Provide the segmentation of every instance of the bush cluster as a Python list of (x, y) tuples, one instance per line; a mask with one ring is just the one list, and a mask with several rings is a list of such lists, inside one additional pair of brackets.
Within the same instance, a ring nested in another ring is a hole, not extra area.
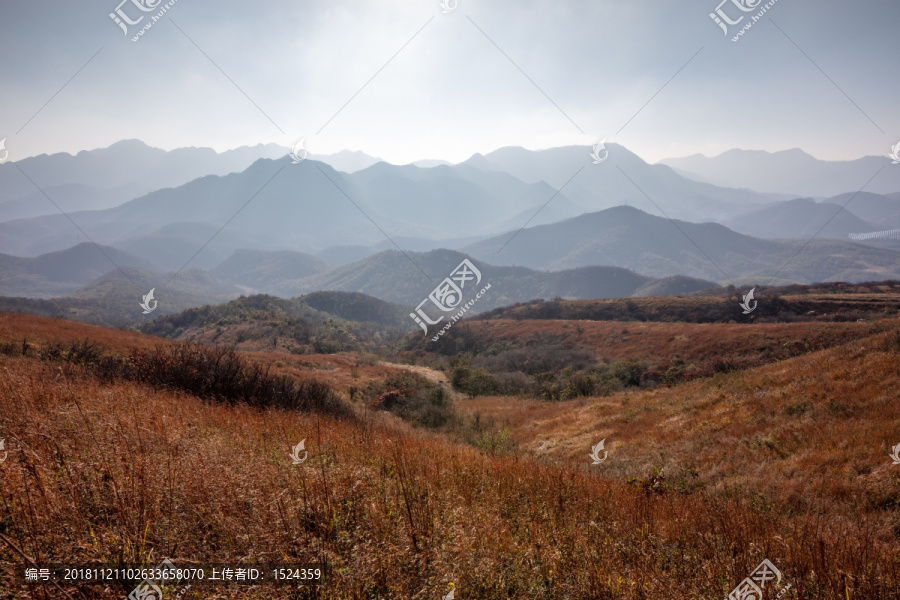
[(260, 408), (269, 407), (310, 412), (316, 412), (345, 417), (352, 414), (328, 385), (317, 381), (296, 381), (288, 377), (270, 373), (270, 368), (246, 361), (232, 349), (212, 348), (184, 344), (145, 352), (134, 350), (124, 359), (105, 354), (101, 346), (88, 340), (67, 345), (51, 343), (35, 349), (24, 339), (22, 344), (7, 342), (0, 344), (0, 353), (10, 355), (35, 356), (43, 360), (61, 361), (86, 367), (95, 375), (105, 381), (124, 379), (186, 392), (195, 396), (220, 402), (233, 403), (241, 402)]
[(328, 385), (314, 380), (298, 382), (289, 377), (270, 373), (270, 368), (247, 362), (231, 349), (211, 348), (196, 346), (180, 345), (170, 349), (157, 349), (148, 353), (133, 350), (122, 366), (122, 374), (127, 378), (155, 386), (182, 390), (199, 397), (230, 403), (242, 402), (257, 407), (270, 407), (345, 416), (348, 412)]
[(367, 395), (370, 399), (369, 407), (375, 410), (384, 410), (412, 423), (430, 429), (439, 429), (455, 423), (458, 419), (452, 404), (443, 387), (413, 373), (403, 373), (389, 376), (382, 381), (369, 387)]

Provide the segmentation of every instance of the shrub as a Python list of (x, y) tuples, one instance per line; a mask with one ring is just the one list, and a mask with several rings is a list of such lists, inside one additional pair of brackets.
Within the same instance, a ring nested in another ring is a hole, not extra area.
[[(311, 380), (298, 382), (286, 376), (270, 374), (269, 368), (248, 362), (231, 349), (216, 349), (184, 344), (173, 347), (157, 348), (149, 353), (133, 350), (126, 359), (105, 355), (101, 346), (88, 340), (72, 343), (67, 347), (59, 343), (47, 344), (37, 352), (42, 360), (62, 361), (83, 366), (100, 379), (106, 381), (126, 379), (153, 386), (180, 390), (199, 397), (227, 403), (243, 402), (256, 407), (270, 407), (311, 412), (319, 412), (341, 417), (352, 414), (327, 384)], [(23, 356), (28, 352), (28, 343), (23, 341)]]
[(475, 397), (481, 395), (491, 395), (503, 393), (503, 386), (496, 378), (483, 369), (471, 369), (467, 363), (461, 360), (456, 360), (451, 364), (450, 375), (450, 380), (454, 389), (466, 393), (471, 397)]
[(420, 375), (409, 373), (391, 375), (368, 391), (373, 397), (368, 406), (373, 410), (384, 410), (412, 423), (430, 429), (439, 429), (458, 419), (454, 409), (443, 387), (435, 384)]

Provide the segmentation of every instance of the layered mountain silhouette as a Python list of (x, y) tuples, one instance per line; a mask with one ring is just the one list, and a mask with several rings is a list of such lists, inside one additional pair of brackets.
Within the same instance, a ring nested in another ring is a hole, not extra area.
[[(295, 165), (277, 145), (260, 146), (221, 153), (194, 148), (165, 152), (132, 140), (97, 151), (34, 157), (0, 167), (0, 283), (0, 296), (106, 298), (131, 306), (137, 296), (162, 282), (176, 286), (183, 277), (192, 282), (177, 306), (196, 301), (223, 301), (242, 293), (269, 293), (285, 297), (331, 290), (358, 293), (415, 307), (466, 255), (483, 265), (493, 288), (477, 310), (540, 298), (596, 298), (693, 292), (717, 284), (853, 281), (900, 278), (900, 243), (890, 240), (851, 242), (848, 234), (900, 228), (900, 193), (851, 192), (819, 201), (695, 181), (676, 172), (685, 166), (650, 165), (620, 145), (608, 143), (606, 160), (595, 165), (588, 146), (573, 146), (537, 151), (508, 147), (452, 165), (433, 160), (398, 167), (356, 151), (318, 157), (344, 168), (346, 173), (312, 157)], [(37, 202), (64, 204), (90, 209), (8, 220), (34, 210)], [(115, 206), (94, 210), (140, 189), (153, 191)], [(790, 152), (780, 158), (816, 167), (822, 162)], [(736, 153), (721, 159), (735, 161), (748, 156), (764, 163), (773, 157)], [(856, 174), (875, 156), (840, 167)], [(128, 280), (128, 298), (109, 288)], [(125, 276), (129, 268), (140, 274), (139, 281)], [(22, 172), (41, 186), (39, 191)]]
[(52, 297), (70, 293), (99, 278), (119, 266), (150, 270), (159, 268), (152, 263), (112, 247), (99, 247), (89, 243), (81, 243), (65, 250), (48, 253), (37, 257), (23, 258), (0, 254), (0, 296)]
[(167, 151), (151, 147), (138, 140), (124, 140), (105, 148), (79, 152), (75, 155), (60, 153), (26, 158), (11, 164), (0, 165), (0, 221), (44, 215), (56, 215), (60, 209), (66, 212), (110, 208), (155, 190), (179, 186), (206, 175), (223, 175), (244, 170), (258, 159), (279, 157), (285, 154), (284, 149), (274, 144), (240, 148), (220, 153), (208, 148), (183, 148)]
[(729, 220), (725, 224), (730, 228), (738, 232), (762, 238), (832, 238), (846, 239), (849, 234), (874, 231), (873, 225), (861, 219), (844, 206), (850, 198), (837, 197), (838, 203), (833, 201), (817, 202), (809, 198), (779, 202)]
[[(129, 327), (143, 323), (163, 315), (176, 314), (193, 307), (226, 302), (239, 296), (241, 290), (236, 286), (222, 282), (207, 272), (197, 269), (189, 269), (180, 273), (175, 279), (171, 279), (171, 274), (161, 274), (133, 267), (123, 267), (109, 272), (67, 295), (44, 299), (13, 297), (6, 294), (0, 295), (0, 311), (29, 313), (45, 316), (55, 316), (115, 327)], [(157, 302), (156, 309), (148, 315), (144, 314), (139, 302), (152, 288)]]
[(659, 164), (668, 165), (684, 175), (713, 184), (754, 190), (758, 192), (788, 194), (795, 196), (826, 198), (859, 191), (865, 186), (866, 191), (879, 194), (896, 193), (900, 188), (900, 169), (882, 169), (885, 165), (890, 166), (886, 147), (884, 156), (869, 156), (850, 161), (826, 161), (817, 159), (799, 149), (771, 152), (733, 149), (711, 158), (698, 154), (680, 158), (663, 159)]
[[(486, 155), (476, 155), (464, 163), (485, 170), (495, 170), (509, 173), (526, 182), (545, 181), (580, 207), (583, 212), (591, 212), (624, 204), (636, 207), (648, 213), (689, 220), (720, 220), (737, 214), (749, 206), (764, 204), (780, 198), (751, 191), (718, 186), (687, 179), (665, 165), (650, 165), (619, 144), (606, 144), (608, 159), (600, 164), (593, 164), (588, 147), (574, 146), (532, 151), (517, 147), (502, 148)], [(557, 202), (558, 198), (554, 198), (548, 208)]]
[[(506, 173), (480, 171), (471, 167), (438, 166), (426, 169), (413, 166), (396, 167), (382, 162), (350, 176), (310, 159), (295, 165), (287, 158), (276, 160), (259, 160), (243, 172), (222, 176), (206, 176), (179, 187), (160, 190), (111, 209), (60, 214), (0, 224), (0, 250), (17, 255), (36, 255), (70, 246), (72, 232), (83, 232), (98, 243), (127, 247), (136, 238), (144, 237), (174, 223), (203, 223), (217, 231), (227, 225), (228, 233), (240, 239), (254, 239), (277, 243), (281, 249), (315, 252), (345, 240), (366, 246), (386, 241), (386, 234), (434, 239), (492, 234), (525, 222), (555, 193), (546, 183), (527, 184)], [(546, 211), (539, 223), (580, 212), (563, 198), (556, 198), (553, 210)], [(166, 262), (146, 253), (144, 258)], [(242, 246), (227, 248), (229, 253)]]
[(647, 276), (660, 278), (678, 274), (726, 283), (767, 282), (772, 278), (805, 283), (830, 280), (860, 281), (872, 279), (873, 270), (888, 280), (900, 276), (900, 261), (893, 251), (843, 241), (798, 239), (785, 241), (765, 240), (738, 233), (720, 224), (674, 221), (651, 215), (632, 207), (617, 207), (552, 224), (534, 227), (493, 237), (466, 247), (464, 251), (482, 260), (502, 265), (520, 265), (535, 269), (555, 270), (602, 264), (629, 269)]
[[(260, 290), (286, 297), (300, 295), (320, 290), (361, 292), (374, 297), (412, 307), (417, 305), (466, 258), (466, 254), (448, 250), (437, 250), (425, 253), (385, 251), (363, 260), (316, 275), (291, 281), (273, 282), (273, 287)], [(475, 263), (481, 272), (482, 280), (478, 285), (479, 289), (490, 282), (491, 288), (471, 311), (478, 312), (499, 306), (539, 298), (609, 298), (630, 296), (643, 286), (659, 282), (655, 279), (622, 268), (593, 266), (550, 273), (519, 267), (496, 266), (476, 259)], [(717, 286), (713, 282), (678, 278), (658, 286), (653, 293), (659, 295), (666, 293), (686, 293)]]
[[(241, 294), (264, 293), (285, 298), (307, 295), (313, 299), (309, 305), (315, 306), (316, 292), (329, 291), (356, 293), (403, 305), (410, 310), (417, 305), (466, 258), (465, 254), (449, 250), (437, 250), (425, 253), (385, 251), (352, 264), (330, 269), (317, 257), (286, 251), (240, 250), (211, 270), (189, 269), (176, 274), (152, 272), (142, 268), (125, 267), (111, 270), (74, 291), (67, 275), (46, 267), (41, 271), (35, 266), (33, 272), (45, 273), (46, 283), (68, 292), (66, 296), (55, 298), (49, 305), (45, 301), (31, 302), (24, 299), (7, 299), (0, 308), (45, 314), (80, 314), (90, 321), (119, 325), (147, 320), (137, 309), (137, 300), (151, 288), (155, 288), (159, 309), (152, 317), (173, 314), (188, 307), (231, 300)], [(684, 294), (715, 287), (715, 282), (676, 276), (662, 280), (640, 275), (623, 268), (594, 266), (549, 273), (520, 267), (499, 267), (480, 261), (474, 261), (482, 274), (481, 287), (491, 284), (491, 289), (472, 310), (472, 314), (500, 306), (539, 298), (550, 299), (558, 297), (576, 299), (611, 298), (632, 296)], [(53, 260), (60, 252), (43, 257), (14, 260), (36, 265), (56, 264)], [(118, 261), (138, 263), (140, 259), (111, 253)], [(8, 281), (6, 263), (0, 261), (2, 281)], [(12, 294), (5, 291), (0, 296), (35, 295), (26, 293)], [(76, 252), (90, 252), (88, 245), (82, 245)], [(342, 313), (333, 306), (327, 312)], [(96, 302), (93, 311), (87, 301)], [(352, 303), (344, 309), (355, 310)]]
[(329, 267), (328, 263), (317, 257), (298, 252), (288, 251), (267, 252), (260, 250), (251, 250), (243, 249), (237, 251), (230, 257), (210, 270), (211, 274), (222, 280), (252, 289), (272, 289), (276, 282), (303, 278), (327, 271)]

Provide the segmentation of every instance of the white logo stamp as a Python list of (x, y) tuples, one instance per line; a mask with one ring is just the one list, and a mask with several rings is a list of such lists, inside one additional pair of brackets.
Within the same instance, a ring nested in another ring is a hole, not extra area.
[(609, 151), (605, 149), (605, 144), (606, 140), (605, 138), (598, 143), (594, 145), (590, 156), (593, 160), (593, 164), (600, 164), (606, 161), (609, 155)]
[[(756, 569), (735, 588), (730, 592), (727, 598), (729, 600), (761, 600), (763, 596), (763, 590), (768, 582), (775, 580), (774, 585), (779, 584), (782, 578), (781, 572), (766, 558)], [(791, 588), (790, 584), (779, 592), (779, 596)]]
[[(134, 26), (139, 25), (147, 16), (151, 19), (131, 38), (131, 42), (137, 42), (154, 24), (160, 20), (163, 16), (178, 0), (169, 0), (165, 5), (160, 6), (164, 0), (123, 0), (109, 16), (123, 31), (126, 38), (129, 34), (129, 26)], [(136, 8), (143, 13), (157, 12), (154, 15), (140, 15), (137, 19), (133, 19), (123, 10), (123, 6), (130, 2)]]
[[(752, 288), (747, 294), (743, 296), (743, 301), (740, 305), (743, 310), (743, 314), (749, 314), (754, 311), (758, 304), (758, 302), (754, 300), (754, 294), (755, 288)], [(750, 304), (752, 301), (752, 307)]]
[(304, 146), (305, 138), (302, 138), (293, 146), (289, 155), (292, 160), (292, 164), (298, 164), (303, 161), (307, 158), (309, 154), (307, 150)]
[[(600, 464), (607, 459), (608, 455), (608, 451), (605, 451), (604, 446), (605, 442), (605, 438), (596, 445), (592, 447), (592, 453), (589, 454), (589, 456), (593, 461), (592, 465), (596, 465)], [(602, 458), (599, 457), (599, 452), (601, 451), (605, 452)]]
[[(299, 443), (293, 447), (290, 456), (292, 460), (292, 464), (297, 465), (301, 464), (305, 461), (308, 456), (308, 452), (305, 449), (305, 438)], [(300, 451), (304, 452), (302, 459), (299, 455)]]
[[(144, 309), (143, 314), (149, 314), (154, 311), (157, 307), (158, 303), (154, 298), (154, 294), (155, 288), (152, 288), (147, 295), (142, 296), (142, 301), (139, 305)], [(152, 307), (150, 304), (152, 301)]]
[[(428, 330), (428, 325), (434, 325), (444, 320), (444, 315), (440, 315), (436, 319), (432, 319), (424, 309), (423, 305), (430, 301), (434, 307), (444, 313), (448, 313), (457, 309), (463, 301), (463, 291), (469, 281), (475, 286), (479, 285), (482, 279), (482, 275), (479, 269), (468, 259), (464, 259), (451, 273), (449, 277), (445, 278), (416, 308), (410, 316), (423, 330), (427, 336)], [(473, 299), (465, 303), (456, 314), (450, 316), (450, 321), (431, 340), (435, 341), (441, 336), (473, 306), (491, 286), (488, 284), (477, 293)]]
[[(716, 8), (714, 12), (710, 13), (710, 18), (722, 29), (725, 36), (729, 35), (729, 26), (736, 26), (741, 24), (748, 15), (750, 20), (745, 23), (741, 28), (731, 39), (732, 42), (737, 42), (754, 24), (758, 22), (769, 9), (773, 7), (778, 0), (769, 0), (762, 6), (763, 0), (723, 0)], [(736, 13), (732, 12), (737, 18), (733, 19), (726, 12), (722, 7), (730, 2), (740, 12)], [(753, 15), (740, 14), (755, 12), (757, 13)]]

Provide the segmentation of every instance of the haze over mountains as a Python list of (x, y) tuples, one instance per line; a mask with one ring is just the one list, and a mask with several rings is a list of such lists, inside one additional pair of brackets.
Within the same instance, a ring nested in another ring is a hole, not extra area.
[[(848, 234), (900, 228), (900, 177), (885, 167), (870, 187), (890, 194), (844, 188), (867, 168), (870, 177), (890, 161), (876, 157), (829, 165), (805, 155), (732, 152), (715, 159), (691, 157), (650, 165), (620, 145), (607, 144), (608, 160), (594, 165), (588, 147), (574, 146), (535, 151), (510, 146), (453, 165), (431, 160), (398, 167), (359, 152), (347, 151), (294, 164), (276, 144), (220, 153), (196, 147), (166, 152), (132, 140), (96, 151), (35, 157), (0, 166), (0, 295), (42, 298), (104, 296), (118, 282), (128, 282), (129, 294), (156, 286), (176, 288), (186, 272), (191, 288), (174, 306), (261, 292), (289, 297), (324, 290), (366, 293), (386, 301), (415, 305), (467, 255), (490, 272), (493, 293), (479, 304), (478, 311), (538, 297), (588, 298), (689, 292), (720, 284), (737, 284), (900, 279), (900, 253), (892, 241), (849, 242)], [(792, 163), (793, 178), (770, 176), (763, 192), (743, 185), (773, 164)], [(824, 172), (830, 174), (814, 192), (837, 192), (820, 200), (784, 193)], [(688, 166), (702, 171), (701, 182), (685, 176)], [(712, 177), (720, 163), (729, 175)], [(50, 196), (67, 214), (61, 214), (43, 194)]]
[(167, 151), (151, 147), (138, 140), (124, 140), (106, 148), (80, 152), (75, 155), (64, 153), (31, 157), (12, 163), (0, 165), (0, 219), (7, 220), (60, 213), (53, 202), (66, 212), (110, 208), (154, 190), (179, 186), (206, 175), (223, 175), (244, 170), (258, 158), (284, 156), (284, 149), (274, 144), (243, 147), (221, 153), (208, 148), (183, 148)]
[(720, 224), (671, 221), (645, 213), (635, 208), (622, 206), (556, 223), (525, 229), (513, 237), (511, 233), (490, 238), (463, 248), (471, 255), (496, 264), (525, 266), (536, 269), (570, 269), (588, 265), (601, 264), (627, 268), (652, 277), (667, 277), (674, 273), (726, 283), (770, 283), (771, 278), (806, 283), (818, 281), (859, 281), (881, 277), (888, 279), (900, 277), (900, 257), (894, 251), (843, 241), (817, 240), (809, 242), (806, 253), (797, 254), (806, 242), (800, 239), (786, 240), (765, 240), (737, 233)]
[(663, 159), (660, 163), (671, 167), (686, 176), (719, 185), (748, 189), (763, 193), (774, 193), (787, 194), (798, 197), (814, 197), (825, 198), (860, 191), (865, 185), (865, 191), (878, 194), (896, 193), (900, 186), (900, 169), (880, 169), (891, 164), (884, 156), (868, 156), (852, 161), (825, 161), (817, 159), (799, 149), (771, 152), (733, 149), (711, 158), (698, 154), (681, 158)]

